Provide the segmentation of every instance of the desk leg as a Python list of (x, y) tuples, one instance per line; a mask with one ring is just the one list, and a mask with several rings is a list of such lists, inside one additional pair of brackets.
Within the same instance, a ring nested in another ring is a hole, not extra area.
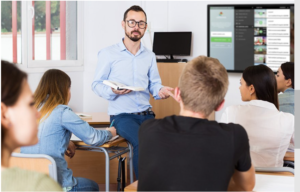
[(109, 176), (110, 172), (109, 174), (110, 160), (109, 155), (106, 149), (101, 147), (100, 147), (103, 151), (105, 155), (105, 186), (106, 192), (109, 192), (109, 187), (110, 183), (109, 178), (110, 180)]
[(127, 141), (127, 143), (129, 150), (129, 160), (130, 174), (130, 183), (133, 183), (133, 157), (132, 150), (133, 152), (131, 144)]

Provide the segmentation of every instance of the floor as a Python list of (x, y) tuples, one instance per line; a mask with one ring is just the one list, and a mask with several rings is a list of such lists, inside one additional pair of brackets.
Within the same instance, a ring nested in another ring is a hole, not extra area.
[[(109, 187), (110, 189), (110, 191), (117, 191), (118, 184), (116, 183), (111, 183)], [(130, 184), (129, 168), (129, 166), (127, 166), (127, 174), (128, 172), (127, 177), (127, 181), (125, 185), (126, 186)], [(99, 191), (105, 191), (105, 184), (98, 184), (99, 188)], [(135, 178), (135, 174), (134, 177), (134, 181), (136, 180)]]

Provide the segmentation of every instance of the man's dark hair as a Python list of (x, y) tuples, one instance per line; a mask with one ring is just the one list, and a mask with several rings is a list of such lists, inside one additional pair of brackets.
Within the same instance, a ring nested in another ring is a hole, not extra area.
[(147, 16), (145, 12), (141, 7), (137, 5), (134, 5), (132, 6), (125, 11), (123, 21), (126, 21), (128, 11), (129, 12), (130, 11), (143, 12), (145, 15), (146, 21), (147, 23)]
[(294, 90), (294, 62), (285, 62), (287, 63), (283, 63), (281, 66), (282, 71), (285, 78), (285, 80), (291, 79), (292, 87)]

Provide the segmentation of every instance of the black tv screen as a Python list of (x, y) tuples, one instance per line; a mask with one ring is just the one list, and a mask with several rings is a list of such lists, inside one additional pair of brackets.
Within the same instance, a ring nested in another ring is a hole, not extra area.
[(153, 51), (156, 55), (190, 55), (191, 47), (191, 39), (192, 33), (190, 32), (154, 32)]
[(271, 68), (275, 73), (283, 62), (294, 62), (294, 4), (264, 5), (255, 5), (208, 5), (208, 56), (216, 58), (222, 63), (229, 72), (242, 72), (246, 68), (253, 65), (264, 64)]

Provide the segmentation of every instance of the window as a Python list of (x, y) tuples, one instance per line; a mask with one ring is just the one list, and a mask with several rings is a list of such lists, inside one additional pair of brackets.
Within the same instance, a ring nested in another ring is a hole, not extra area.
[[(83, 21), (82, 17), (83, 7), (83, 2), (71, 1), (26, 1), (22, 2), (10, 1), (5, 2), (1, 2), (2, 6), (1, 11), (2, 17), (1, 21), (2, 31), (1, 35), (2, 59), (20, 63), (21, 56), (23, 60), (22, 65), (28, 68), (62, 67), (67, 67), (82, 66), (83, 62)], [(16, 28), (16, 23), (18, 24)]]
[(22, 63), (22, 48), (21, 50), (22, 45), (21, 24), (21, 2), (19, 1), (1, 1), (1, 55), (1, 59), (6, 60), (10, 62), (17, 63)]

